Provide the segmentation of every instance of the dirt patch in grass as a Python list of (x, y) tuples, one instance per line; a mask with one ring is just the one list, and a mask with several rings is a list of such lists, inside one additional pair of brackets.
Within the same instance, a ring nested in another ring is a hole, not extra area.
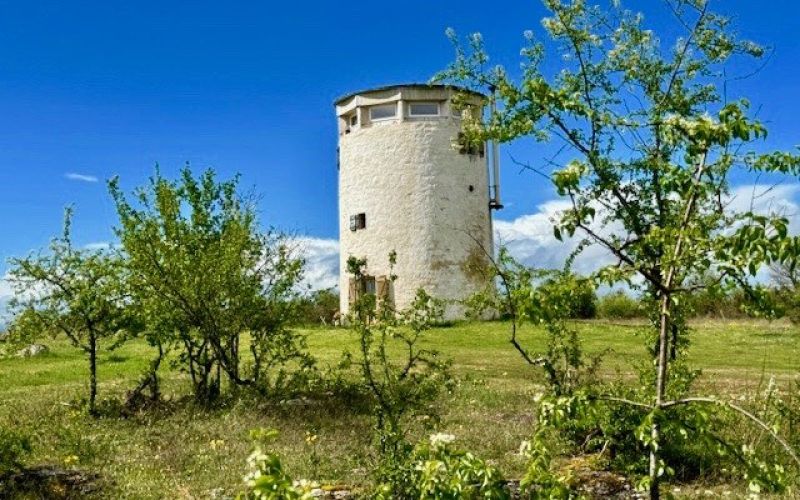
[(44, 465), (25, 469), (0, 478), (0, 498), (44, 498), (54, 500), (87, 498), (96, 497), (102, 489), (100, 475), (79, 470), (66, 469), (53, 465)]

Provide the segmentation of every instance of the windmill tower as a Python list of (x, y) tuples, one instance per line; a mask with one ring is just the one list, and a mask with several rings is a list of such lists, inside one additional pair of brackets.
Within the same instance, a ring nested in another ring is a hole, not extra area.
[[(385, 293), (399, 310), (407, 307), (421, 287), (435, 297), (453, 302), (467, 297), (487, 283), (470, 270), (470, 263), (484, 261), (493, 248), (491, 210), (500, 207), (497, 187), (496, 148), (492, 148), (494, 185), (491, 193), (487, 155), (484, 147), (459, 147), (462, 113), (452, 105), (455, 94), (466, 95), (469, 112), (480, 118), (486, 99), (482, 94), (442, 85), (407, 84), (376, 88), (346, 95), (335, 102), (339, 135), (340, 308), (344, 314), (359, 293)], [(357, 284), (347, 272), (346, 263), (350, 256), (366, 259), (366, 278)], [(463, 317), (463, 307), (450, 302), (445, 311), (446, 319)], [(398, 255), (394, 273), (399, 278), (392, 284), (389, 279), (389, 255), (393, 250)]]

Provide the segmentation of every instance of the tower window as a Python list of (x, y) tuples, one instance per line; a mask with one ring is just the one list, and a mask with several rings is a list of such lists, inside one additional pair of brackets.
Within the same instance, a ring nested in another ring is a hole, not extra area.
[(376, 282), (375, 277), (364, 277), (364, 292), (367, 294), (376, 295)]
[(351, 307), (364, 295), (372, 295), (376, 298), (378, 311), (388, 306), (392, 310), (394, 306), (393, 288), (392, 281), (386, 276), (377, 276), (363, 275), (358, 278), (352, 277), (349, 280), (348, 300)]
[(350, 117), (349, 122), (350, 126), (353, 127), (357, 126), (358, 122), (358, 117), (357, 113), (355, 114), (354, 114)]
[(350, 230), (354, 232), (358, 230), (366, 228), (366, 217), (365, 213), (361, 213), (350, 216)]
[(390, 119), (395, 117), (397, 113), (397, 105), (393, 103), (391, 104), (377, 105), (369, 108), (370, 120), (375, 121), (381, 120)]
[(439, 109), (439, 104), (434, 102), (413, 102), (409, 104), (409, 116), (413, 117), (434, 116), (438, 116), (440, 112)]

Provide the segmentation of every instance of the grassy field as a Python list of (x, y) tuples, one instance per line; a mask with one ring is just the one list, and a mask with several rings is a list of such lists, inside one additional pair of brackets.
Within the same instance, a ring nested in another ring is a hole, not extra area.
[[(162, 408), (127, 418), (90, 418), (77, 409), (76, 403), (86, 392), (86, 363), (82, 355), (61, 341), (50, 341), (51, 353), (31, 359), (0, 358), (0, 425), (25, 430), (34, 435), (34, 452), (29, 463), (57, 463), (100, 473), (104, 479), (104, 498), (205, 498), (228, 495), (239, 488), (250, 448), (249, 429), (270, 426), (282, 432), (276, 446), (294, 477), (308, 477), (332, 483), (364, 483), (373, 465), (370, 449), (370, 417), (343, 402), (319, 400), (264, 401), (241, 398), (212, 411), (199, 409), (184, 398), (190, 388), (184, 375), (167, 367), (163, 374), (167, 402)], [(454, 391), (442, 400), (443, 418), (435, 429), (455, 434), (463, 445), (500, 466), (508, 477), (520, 475), (523, 464), (517, 453), (520, 442), (532, 433), (534, 413), (533, 396), (540, 390), (541, 376), (537, 369), (526, 366), (507, 342), (508, 325), (500, 322), (461, 324), (431, 331), (428, 343), (452, 359), (458, 383)], [(751, 321), (705, 321), (695, 324), (690, 356), (693, 364), (704, 370), (697, 392), (742, 395), (759, 390), (770, 376), (784, 384), (800, 373), (800, 331), (786, 324)], [(636, 323), (580, 322), (581, 339), (588, 355), (611, 348), (601, 368), (602, 377), (633, 377), (632, 364), (644, 359), (643, 339)], [(134, 385), (152, 353), (144, 343), (132, 342), (99, 358), (100, 399), (119, 398)], [(336, 364), (344, 349), (356, 349), (354, 334), (344, 329), (307, 329), (310, 348), (322, 367)], [(533, 351), (543, 348), (544, 334), (529, 326), (521, 331), (521, 340)], [(739, 485), (711, 487), (715, 493), (740, 495)], [(305, 442), (307, 432), (319, 436), (314, 443)], [(682, 494), (694, 491), (682, 484)]]

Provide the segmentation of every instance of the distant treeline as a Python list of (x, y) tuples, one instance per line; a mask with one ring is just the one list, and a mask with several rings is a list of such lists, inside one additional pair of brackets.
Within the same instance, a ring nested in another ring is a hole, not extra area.
[[(683, 299), (688, 301), (687, 310), (692, 318), (716, 318), (723, 319), (756, 317), (752, 312), (756, 303), (768, 302), (773, 312), (772, 318), (787, 317), (793, 321), (800, 321), (798, 294), (793, 286), (777, 283), (754, 290), (735, 289), (724, 290), (714, 286), (714, 279), (708, 278), (702, 284), (698, 284), (698, 290), (686, 295)], [(642, 293), (618, 290), (600, 294), (591, 286), (589, 281), (577, 280), (580, 285), (576, 288), (570, 316), (576, 319), (645, 319), (648, 309), (646, 305), (648, 298)]]
[[(714, 277), (706, 277), (695, 282), (696, 290), (686, 296), (690, 317), (699, 318), (738, 319), (758, 316), (752, 312), (757, 302), (769, 304), (773, 318), (785, 317), (796, 323), (800, 323), (800, 293), (797, 286), (800, 282), (800, 274), (793, 269), (777, 267), (771, 270), (771, 282), (758, 289), (722, 289), (716, 286)], [(576, 319), (646, 319), (646, 297), (631, 291), (615, 291), (599, 294), (589, 281), (577, 280), (570, 316)], [(324, 289), (311, 292), (296, 299), (296, 306), (298, 313), (298, 324), (307, 325), (332, 324), (338, 316), (339, 296), (337, 289)]]

